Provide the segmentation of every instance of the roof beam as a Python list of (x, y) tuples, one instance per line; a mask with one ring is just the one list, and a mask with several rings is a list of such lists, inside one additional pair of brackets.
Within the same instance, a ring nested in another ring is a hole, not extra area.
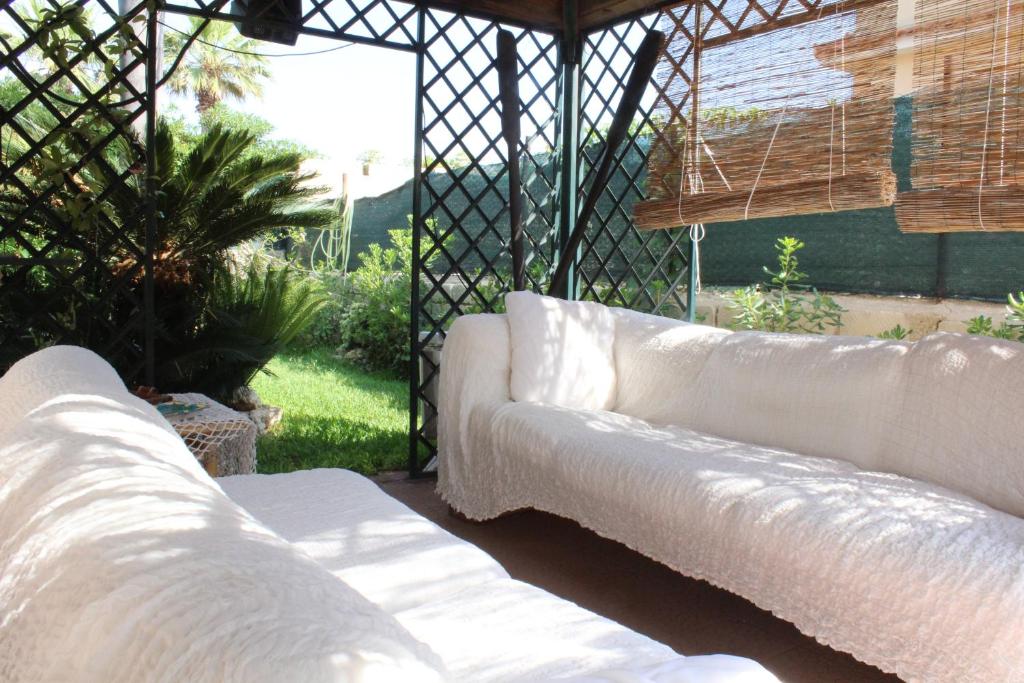
[(562, 23), (562, 0), (520, 0), (516, 1), (502, 0), (428, 0), (424, 3), (430, 7), (460, 12), (470, 16), (492, 19), (520, 26), (555, 32), (561, 31)]
[(587, 33), (597, 28), (605, 27), (623, 20), (655, 11), (664, 6), (686, 4), (678, 0), (579, 0), (579, 17), (578, 22), (581, 32)]

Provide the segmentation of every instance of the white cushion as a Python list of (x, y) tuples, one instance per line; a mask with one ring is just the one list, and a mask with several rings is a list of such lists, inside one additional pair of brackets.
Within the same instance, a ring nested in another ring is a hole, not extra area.
[(474, 431), (474, 463), (491, 474), (492, 496), (566, 517), (680, 571), (743, 596), (826, 643), (911, 681), (1021, 681), (1024, 663), (1024, 521), (936, 485), (891, 474), (863, 471), (847, 462), (738, 443), (677, 427), (654, 427), (638, 419), (614, 413), (511, 402), (498, 407), (480, 406), (470, 423)]
[(466, 588), (497, 579), (508, 578), (507, 572), (485, 552), (443, 530), (382, 491), (374, 482), (353, 472), (335, 469), (319, 469), (272, 475), (247, 475), (221, 478), (216, 480), (229, 496), (271, 529), (312, 557), (338, 577), (387, 611), (392, 613), (445, 598)]
[(725, 330), (622, 309), (612, 309), (616, 324), (614, 348), (617, 390), (615, 412), (631, 415), (655, 423), (680, 424), (690, 403), (689, 396), (704, 365), (715, 346), (731, 332)]
[(0, 433), (10, 428), (41, 403), (53, 397), (58, 393), (119, 393), (125, 391), (124, 384), (112, 367), (94, 352), (77, 346), (53, 346), (41, 350), (17, 361), (0, 379)]
[(777, 334), (741, 331), (724, 338), (711, 353), (693, 390), (684, 394), (687, 400), (681, 423), (698, 431), (748, 443), (777, 447), (803, 454), (847, 460), (865, 469), (879, 469), (886, 447), (885, 434), (897, 416), (905, 360), (911, 343), (856, 337)]
[(982, 502), (1020, 517), (1024, 517), (1024, 443), (1021, 412), (1024, 405), (1024, 343), (948, 333), (937, 333), (917, 342), (908, 356), (902, 405), (890, 430), (890, 446), (884, 469), (936, 483), (967, 494)]
[(252, 518), (223, 494), (153, 408), (123, 391), (117, 396), (89, 394), (75, 381), (74, 393), (55, 393), (0, 436), (0, 616), (0, 679), (7, 681), (321, 681), (437, 681), (445, 678), (439, 660), (390, 616)]
[(505, 297), (511, 337), (511, 396), (514, 401), (539, 402), (563, 406), (606, 410), (612, 406), (615, 396), (614, 335), (615, 329), (614, 317), (607, 307), (593, 302), (570, 302), (526, 292), (512, 292)]
[(498, 683), (516, 681), (523, 683), (572, 679), (651, 683), (658, 681), (677, 683), (769, 683), (777, 680), (754, 661), (732, 657), (681, 657), (671, 649), (621, 625), (535, 587), (506, 578), (475, 587), (446, 599), (397, 614), (399, 621), (415, 635), (431, 645), (445, 660), (453, 681)]

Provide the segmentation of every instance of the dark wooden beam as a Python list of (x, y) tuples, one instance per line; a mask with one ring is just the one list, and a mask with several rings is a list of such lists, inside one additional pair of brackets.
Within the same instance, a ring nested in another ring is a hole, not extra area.
[(562, 0), (427, 0), (423, 3), (429, 7), (461, 12), (471, 16), (497, 20), (519, 26), (554, 32), (562, 31)]
[[(588, 33), (597, 29), (604, 28), (635, 17), (651, 13), (668, 6), (678, 6), (686, 4), (685, 0), (623, 0), (580, 0), (579, 21), (579, 28), (584, 33)], [(691, 3), (698, 0), (690, 0)]]

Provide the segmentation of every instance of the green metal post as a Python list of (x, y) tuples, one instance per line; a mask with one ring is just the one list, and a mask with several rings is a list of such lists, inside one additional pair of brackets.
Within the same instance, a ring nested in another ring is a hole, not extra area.
[[(564, 28), (561, 44), (560, 64), (561, 72), (561, 90), (559, 102), (560, 139), (558, 200), (557, 245), (552, 263), (558, 263), (576, 224), (578, 183), (578, 158), (580, 106), (580, 39), (577, 23), (577, 0), (565, 0), (563, 4)], [(568, 300), (579, 298), (575, 265), (569, 272), (566, 280), (565, 291), (553, 293)]]
[(698, 242), (691, 237), (689, 247), (688, 267), (689, 271), (689, 282), (686, 300), (686, 321), (691, 323), (695, 322), (696, 314), (697, 284), (697, 268), (695, 267), (698, 256)]
[(157, 117), (157, 73), (160, 61), (160, 27), (158, 23), (158, 12), (151, 7), (146, 14), (146, 61), (144, 90), (146, 99), (145, 124), (144, 132), (146, 165), (145, 194), (144, 285), (143, 293), (144, 315), (144, 377), (147, 385), (155, 385), (155, 365), (156, 321), (154, 271), (154, 255), (158, 225), (156, 187), (155, 183), (156, 167), (155, 157)]
[[(688, 147), (691, 151), (693, 162), (691, 186), (699, 174), (700, 152), (700, 138), (699, 134), (700, 114), (699, 110), (700, 98), (701, 62), (703, 42), (702, 3), (698, 1), (694, 8), (693, 64), (690, 95), (691, 103), (691, 116)], [(689, 262), (689, 284), (687, 294), (687, 304), (686, 317), (688, 322), (694, 322), (696, 314), (696, 299), (699, 247), (694, 237), (698, 229), (695, 225), (690, 227)]]
[(414, 175), (412, 191), (412, 211), (413, 219), (412, 242), (412, 259), (410, 279), (410, 314), (409, 403), (409, 440), (408, 469), (411, 478), (423, 475), (420, 459), (419, 437), (420, 359), (422, 345), (420, 341), (420, 320), (421, 306), (420, 297), (421, 239), (424, 222), (422, 214), (423, 136), (423, 121), (425, 26), (426, 7), (421, 2), (417, 14), (417, 29), (414, 126), (414, 151), (413, 155)]

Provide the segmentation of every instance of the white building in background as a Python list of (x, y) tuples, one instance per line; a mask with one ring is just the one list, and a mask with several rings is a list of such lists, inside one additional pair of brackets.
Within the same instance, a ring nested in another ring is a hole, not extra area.
[(303, 163), (303, 170), (318, 173), (317, 183), (330, 188), (327, 196), (336, 197), (342, 193), (343, 175), (348, 175), (349, 187), (353, 200), (361, 198), (381, 195), (407, 182), (413, 175), (412, 162), (408, 161), (400, 163), (394, 163), (386, 160), (372, 164), (369, 175), (363, 175), (362, 163), (354, 159), (346, 160), (320, 158), (309, 160)]

